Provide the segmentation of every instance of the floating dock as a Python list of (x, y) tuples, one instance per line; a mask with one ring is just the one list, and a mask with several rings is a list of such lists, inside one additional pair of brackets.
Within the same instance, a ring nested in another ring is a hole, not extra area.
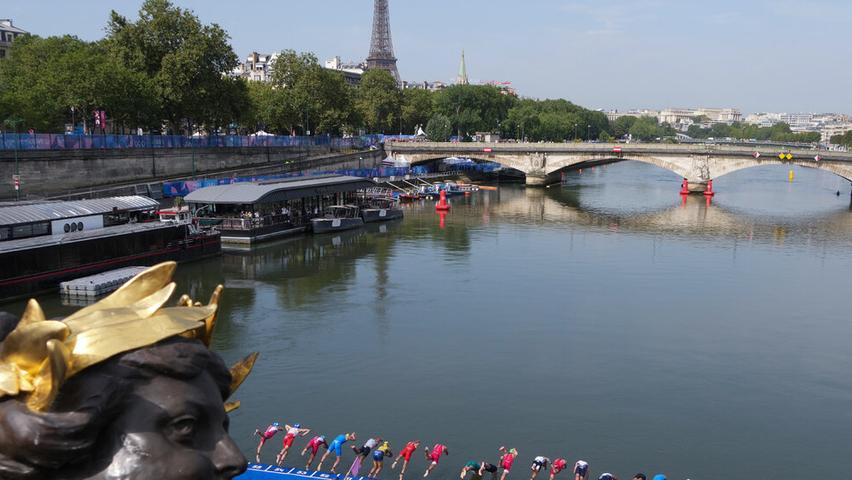
[[(272, 465), (264, 464), (249, 463), (247, 471), (236, 479), (241, 480), (295, 480), (314, 479), (337, 480), (343, 480), (344, 473), (338, 474), (308, 470), (284, 466), (280, 467)], [(374, 480), (365, 476), (349, 476), (347, 480)]]
[(149, 267), (139, 266), (132, 266), (109, 271), (60, 283), (60, 292), (61, 296), (74, 300), (86, 301), (100, 297), (117, 289), (126, 282)]

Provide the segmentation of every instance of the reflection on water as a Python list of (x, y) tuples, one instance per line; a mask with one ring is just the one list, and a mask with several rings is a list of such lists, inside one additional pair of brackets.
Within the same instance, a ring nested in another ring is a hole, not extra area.
[[(300, 237), (180, 267), (178, 284), (202, 299), (220, 282), (227, 284), (213, 346), (231, 362), (253, 349), (262, 352), (257, 367), (237, 395), (244, 406), (233, 415), (231, 430), (246, 453), (255, 447), (254, 428), (275, 420), (300, 423), (328, 436), (347, 431), (383, 435), (396, 446), (415, 438), (446, 443), (454, 453), (436, 473), (447, 479), (468, 459), (495, 459), (498, 445), (517, 446), (525, 463), (537, 454), (590, 460), (594, 478), (606, 469), (628, 479), (637, 471), (666, 471), (673, 478), (755, 478), (828, 476), (847, 464), (852, 422), (852, 362), (847, 344), (852, 332), (846, 308), (852, 222), (847, 188), (827, 173), (797, 169), (795, 183), (787, 184), (785, 168), (750, 169), (719, 179), (711, 206), (700, 196), (681, 202), (678, 179), (667, 172), (629, 162), (568, 175), (565, 185), (540, 190), (506, 185), (499, 190), (450, 199), (453, 207), (442, 223), (431, 202), (409, 205), (403, 221), (327, 236)], [(52, 314), (64, 311), (51, 296), (45, 308)]]

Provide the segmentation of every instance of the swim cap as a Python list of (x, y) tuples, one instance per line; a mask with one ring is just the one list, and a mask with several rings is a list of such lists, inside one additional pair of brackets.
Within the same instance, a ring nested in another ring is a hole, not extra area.
[(294, 428), (299, 428), (302, 426), (298, 423), (296, 423), (295, 425), (294, 423)]
[(667, 480), (667, 477), (663, 474), (658, 474), (653, 477), (653, 480)]
[[(513, 449), (510, 449), (509, 453), (516, 455), (518, 454), (517, 450), (515, 448), (511, 448)], [(664, 478), (663, 480), (665, 480)]]
[(272, 426), (278, 427), (279, 425), (279, 423), (278, 422), (274, 422), (273, 421)]

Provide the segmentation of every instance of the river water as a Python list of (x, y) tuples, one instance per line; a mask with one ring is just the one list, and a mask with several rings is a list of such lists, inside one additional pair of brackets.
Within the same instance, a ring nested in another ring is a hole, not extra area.
[[(328, 436), (355, 430), (361, 442), (369, 435), (382, 435), (397, 449), (410, 440), (446, 444), (451, 454), (442, 461), (435, 478), (451, 479), (468, 459), (496, 462), (498, 446), (516, 447), (521, 453), (510, 479), (528, 479), (528, 465), (536, 455), (589, 461), (593, 479), (606, 470), (629, 480), (635, 472), (667, 473), (670, 479), (775, 478), (841, 478), (852, 473), (852, 364), (849, 278), (852, 273), (852, 219), (848, 184), (829, 173), (798, 168), (792, 184), (784, 167), (763, 167), (734, 173), (715, 182), (717, 196), (709, 207), (701, 197), (681, 202), (678, 177), (647, 165), (627, 162), (569, 174), (564, 185), (541, 190), (511, 186), (452, 200), (452, 210), (442, 223), (431, 202), (409, 206), (404, 221), (331, 236), (307, 236), (180, 267), (177, 280), (182, 289), (204, 299), (219, 281), (227, 285), (213, 347), (231, 362), (254, 350), (262, 353), (256, 368), (236, 396), (243, 405), (232, 417), (232, 433), (250, 458), (257, 442), (252, 432), (274, 420), (303, 425)], [(421, 476), (426, 461), (416, 456), (409, 477)], [(280, 436), (267, 445), (263, 460), (272, 461)], [(296, 460), (304, 439), (288, 459)]]

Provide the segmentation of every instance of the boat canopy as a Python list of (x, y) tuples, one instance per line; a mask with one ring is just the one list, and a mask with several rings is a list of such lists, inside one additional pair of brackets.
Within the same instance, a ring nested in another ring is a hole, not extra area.
[(143, 211), (155, 210), (159, 206), (158, 202), (150, 198), (142, 196), (121, 196), (95, 199), (68, 201), (46, 201), (11, 203), (0, 203), (0, 227), (59, 220), (116, 212)]
[(377, 186), (371, 179), (340, 175), (319, 175), (321, 176), (299, 177), (263, 182), (243, 182), (214, 186), (198, 189), (185, 197), (185, 202), (193, 204), (215, 204), (246, 205), (278, 202), (345, 192), (350, 192)]

